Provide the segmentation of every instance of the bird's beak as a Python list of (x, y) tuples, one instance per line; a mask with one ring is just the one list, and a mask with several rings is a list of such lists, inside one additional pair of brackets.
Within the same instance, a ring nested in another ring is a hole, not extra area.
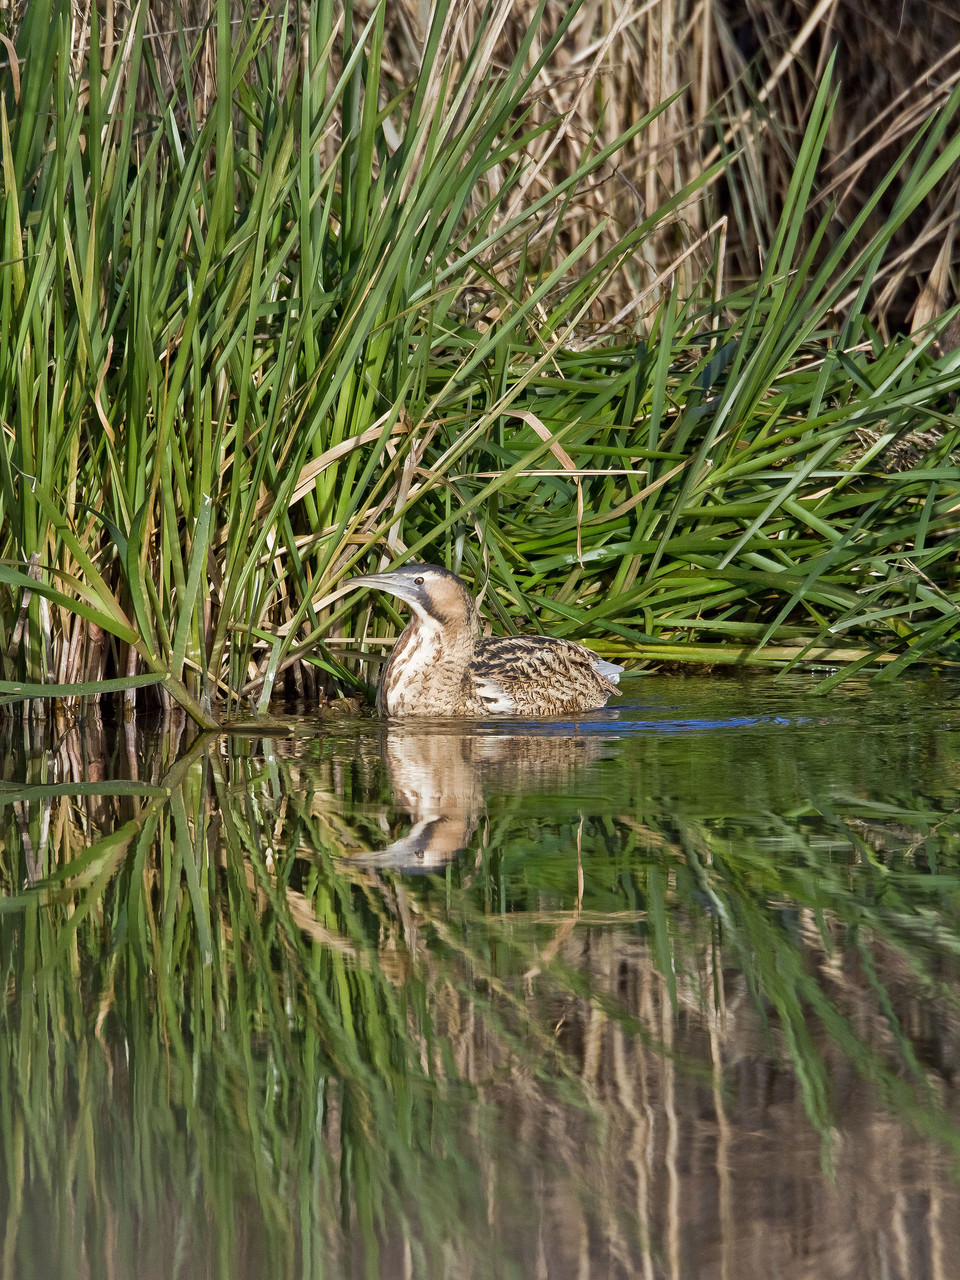
[(419, 599), (419, 594), (415, 585), (392, 573), (387, 572), (377, 574), (359, 575), (348, 580), (344, 585), (351, 587), (370, 587), (398, 597), (408, 603), (416, 603)]

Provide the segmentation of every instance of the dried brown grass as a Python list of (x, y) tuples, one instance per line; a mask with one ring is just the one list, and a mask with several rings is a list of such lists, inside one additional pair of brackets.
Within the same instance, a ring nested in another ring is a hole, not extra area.
[[(791, 0), (786, 5), (768, 0), (585, 0), (557, 57), (539, 78), (531, 95), (533, 119), (560, 116), (563, 125), (532, 143), (534, 162), (519, 198), (532, 199), (574, 169), (585, 151), (616, 138), (654, 106), (676, 95), (668, 108), (621, 152), (621, 157), (542, 228), (567, 244), (579, 242), (598, 221), (609, 220), (591, 255), (596, 260), (639, 220), (655, 212), (716, 158), (736, 150), (737, 158), (710, 191), (684, 203), (626, 264), (595, 323), (636, 319), (655, 306), (663, 287), (677, 283), (681, 297), (727, 290), (753, 281), (775, 231), (812, 95), (832, 53), (840, 92), (810, 225), (822, 214), (822, 201), (836, 200), (836, 221), (843, 226), (862, 205), (900, 146), (944, 100), (960, 74), (960, 11), (916, 0)], [(959, 296), (955, 241), (960, 199), (960, 175), (902, 227), (872, 303), (875, 320), (886, 331), (924, 324)], [(176, 93), (182, 82), (180, 40), (197, 45), (191, 73), (196, 116), (205, 115), (216, 95), (214, 5), (211, 0), (164, 0), (149, 5), (146, 23), (161, 92)], [(445, 39), (464, 59), (482, 21), (487, 65), (503, 66), (535, 18), (535, 0), (509, 0), (485, 11), (481, 5), (455, 6)], [(418, 72), (431, 10), (430, 0), (391, 0), (387, 16), (384, 91), (410, 83)], [(118, 0), (102, 0), (98, 7), (105, 66), (118, 54), (135, 6)], [(72, 10), (73, 74), (81, 75), (90, 36), (90, 0), (76, 0)], [(0, 32), (15, 33), (24, 5), (0, 0)], [(545, 38), (567, 12), (567, 0), (548, 0), (541, 23)], [(302, 13), (292, 10), (287, 59), (296, 60)], [(868, 238), (897, 195), (894, 188), (861, 233)], [(360, 0), (352, 12), (356, 30), (368, 19), (373, 0)], [(244, 7), (234, 0), (238, 25)]]

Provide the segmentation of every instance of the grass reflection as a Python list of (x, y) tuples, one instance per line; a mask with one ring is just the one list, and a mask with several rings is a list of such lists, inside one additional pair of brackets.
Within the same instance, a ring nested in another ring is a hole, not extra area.
[[(827, 1159), (841, 1180), (854, 1148), (879, 1152), (903, 1126), (934, 1139), (926, 1159), (956, 1159), (958, 1140), (950, 1082), (957, 1057), (958, 815), (940, 798), (876, 798), (837, 789), (780, 809), (698, 803), (694, 777), (685, 791), (667, 760), (617, 755), (596, 735), (385, 733), (367, 726), (292, 740), (138, 740), (93, 726), (41, 753), (7, 739), (4, 777), (20, 776), (31, 789), (0, 793), (0, 952), (7, 994), (0, 1026), (0, 1125), (4, 1276), (525, 1275), (586, 1259), (586, 1273), (623, 1274), (706, 1264), (675, 1226), (709, 1190), (718, 1267), (737, 1237), (770, 1221), (770, 1207), (733, 1194), (732, 1177), (757, 1174), (735, 1139), (787, 1126), (798, 1170)], [(84, 789), (94, 759), (124, 783)], [(876, 1184), (876, 1220), (896, 1174)]]

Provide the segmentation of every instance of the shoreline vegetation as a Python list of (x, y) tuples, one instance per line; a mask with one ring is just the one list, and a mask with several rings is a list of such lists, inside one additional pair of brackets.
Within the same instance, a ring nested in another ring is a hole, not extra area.
[(833, 668), (821, 688), (862, 669), (890, 680), (915, 663), (960, 667), (959, 320), (954, 295), (960, 142), (960, 53), (921, 26), (860, 85), (846, 36), (822, 25), (735, 27), (723, 7), (567, 4), (408, 7), (402, 4), (279, 6), (91, 6), (85, 25), (60, 0), (34, 0), (21, 12), (0, 6), (0, 711), (120, 695), (127, 707), (177, 704), (207, 729), (287, 694), (316, 701), (366, 684), (350, 655), (396, 634), (397, 615), (342, 586), (347, 578), (410, 557), (447, 565), (483, 594), (485, 616), (496, 633), (542, 630), (580, 640), (635, 671), (663, 662)]

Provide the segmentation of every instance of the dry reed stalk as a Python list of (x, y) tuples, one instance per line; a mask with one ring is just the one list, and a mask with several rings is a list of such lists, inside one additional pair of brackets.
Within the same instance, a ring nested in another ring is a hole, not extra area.
[[(829, 52), (837, 55), (840, 97), (825, 154), (823, 196), (840, 191), (839, 220), (853, 215), (903, 139), (942, 102), (960, 73), (960, 14), (906, 0), (869, 4), (853, 0), (794, 1), (786, 6), (758, 0), (746, 5), (729, 0), (587, 0), (571, 25), (560, 54), (540, 75), (530, 94), (534, 120), (560, 116), (561, 126), (533, 141), (523, 193), (530, 200), (575, 168), (586, 151), (622, 133), (644, 112), (676, 93), (672, 105), (625, 148), (617, 164), (566, 204), (553, 231), (567, 247), (582, 240), (600, 221), (608, 224), (585, 262), (597, 261), (641, 217), (650, 216), (725, 149), (743, 149), (740, 158), (707, 199), (688, 202), (623, 267), (596, 322), (608, 321), (652, 281), (679, 279), (681, 296), (695, 295), (710, 272), (717, 245), (703, 239), (719, 215), (728, 215), (724, 252), (731, 282), (754, 279), (774, 229), (793, 168), (793, 150)], [(215, 99), (215, 8), (209, 0), (159, 0), (147, 12), (147, 37), (156, 55), (161, 95), (182, 92), (180, 38), (200, 46), (192, 71), (193, 111), (202, 120)], [(943, 211), (931, 198), (899, 232), (897, 265), (873, 307), (883, 328), (905, 327), (945, 239)], [(443, 38), (456, 57), (465, 59), (482, 20), (483, 58), (476, 71), (503, 66), (536, 16), (535, 0), (500, 0), (491, 7), (457, 6)], [(431, 15), (428, 0), (393, 0), (387, 13), (383, 69), (391, 91), (416, 79)], [(138, 6), (102, 0), (98, 10), (104, 67), (122, 50)], [(81, 76), (91, 31), (89, 0), (72, 11), (73, 73)], [(0, 0), (0, 33), (16, 33), (24, 6)], [(564, 0), (547, 0), (541, 23), (545, 38), (568, 10)], [(301, 54), (299, 35), (292, 29), (286, 54), (291, 70)], [(356, 30), (369, 18), (373, 4), (364, 0), (353, 8)], [(138, 109), (156, 113), (160, 104), (141, 88)], [(956, 297), (956, 271), (950, 263), (948, 299)], [(234, 0), (234, 23), (242, 23), (243, 5)], [(874, 218), (881, 218), (890, 205), (881, 203)]]

